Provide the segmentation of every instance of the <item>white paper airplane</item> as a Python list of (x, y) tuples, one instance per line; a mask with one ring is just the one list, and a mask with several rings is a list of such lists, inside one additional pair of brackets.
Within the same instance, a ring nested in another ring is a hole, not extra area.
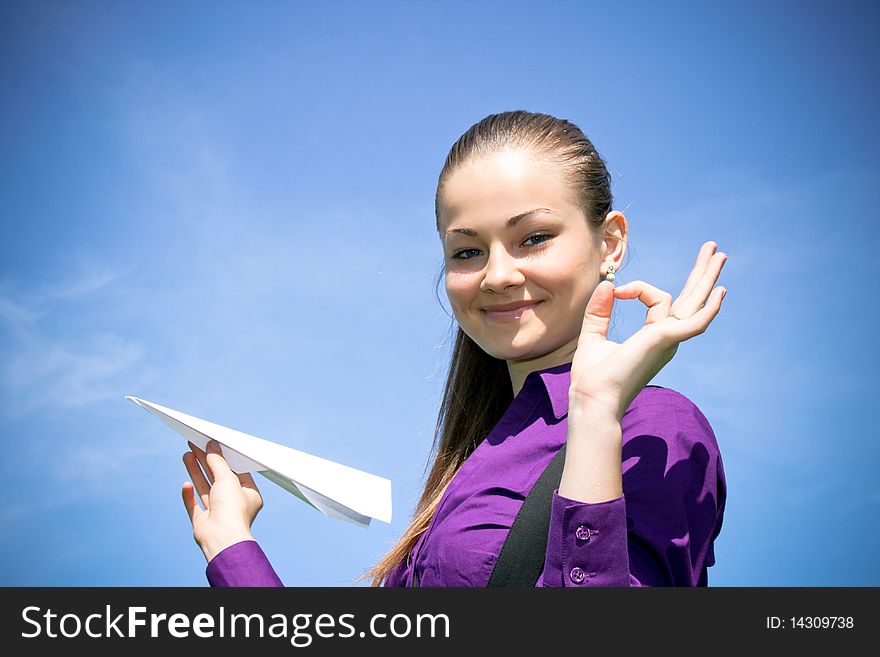
[(390, 524), (392, 513), (391, 480), (381, 477), (235, 430), (132, 396), (124, 397), (148, 411), (204, 451), (209, 440), (214, 439), (220, 444), (222, 453), (232, 470), (238, 474), (256, 471), (328, 516), (348, 521), (363, 527), (369, 526), (372, 517)]

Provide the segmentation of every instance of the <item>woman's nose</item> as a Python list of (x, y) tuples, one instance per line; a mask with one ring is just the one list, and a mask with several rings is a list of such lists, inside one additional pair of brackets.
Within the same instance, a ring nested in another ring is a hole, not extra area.
[(506, 287), (522, 285), (525, 278), (520, 269), (518, 260), (514, 258), (504, 249), (495, 249), (490, 255), (486, 265), (485, 274), (480, 286), (482, 291), (489, 291), (502, 292)]

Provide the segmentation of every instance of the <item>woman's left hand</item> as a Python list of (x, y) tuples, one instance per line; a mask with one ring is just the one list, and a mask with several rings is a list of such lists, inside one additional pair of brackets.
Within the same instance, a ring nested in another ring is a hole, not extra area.
[[(570, 406), (613, 413), (619, 422), (633, 399), (644, 387), (674, 356), (680, 343), (704, 332), (719, 311), (726, 288), (714, 286), (727, 257), (723, 252), (716, 252), (717, 243), (710, 241), (703, 244), (689, 277), (677, 299), (673, 300), (670, 294), (643, 281), (634, 281), (616, 288), (608, 281), (600, 281), (587, 305), (577, 347), (571, 367)], [(648, 308), (645, 325), (621, 345), (606, 338), (615, 298), (624, 299), (639, 298)]]

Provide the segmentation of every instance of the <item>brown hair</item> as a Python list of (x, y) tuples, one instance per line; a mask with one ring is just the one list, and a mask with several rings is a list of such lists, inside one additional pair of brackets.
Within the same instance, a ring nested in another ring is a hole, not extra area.
[[(371, 586), (381, 586), (388, 575), (410, 552), (429, 525), (444, 491), (462, 464), (494, 427), (512, 402), (513, 394), (506, 361), (492, 357), (476, 344), (459, 326), (436, 425), (432, 453), (436, 454), (423, 491), (414, 511), (412, 521), (396, 544), (377, 564), (357, 580), (372, 578)], [(576, 200), (590, 224), (599, 230), (612, 207), (611, 180), (604, 161), (581, 130), (571, 122), (545, 114), (516, 110), (489, 115), (468, 129), (453, 145), (440, 173), (435, 200), (435, 216), (439, 233), (439, 204), (444, 185), (451, 172), (471, 159), (486, 156), (505, 150), (526, 150), (559, 169), (565, 175)], [(438, 274), (437, 285), (444, 275), (445, 266)]]

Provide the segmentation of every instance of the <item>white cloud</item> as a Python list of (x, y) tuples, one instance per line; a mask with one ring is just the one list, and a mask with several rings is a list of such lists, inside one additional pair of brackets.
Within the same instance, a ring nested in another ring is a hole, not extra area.
[(94, 293), (106, 287), (121, 277), (131, 272), (136, 268), (136, 264), (131, 264), (124, 268), (113, 271), (102, 268), (96, 268), (86, 272), (71, 280), (50, 286), (45, 289), (32, 302), (39, 305), (52, 301), (74, 299)]
[(127, 269), (120, 272), (90, 273), (36, 292), (22, 292), (23, 301), (0, 294), (0, 330), (8, 336), (0, 353), (0, 388), (3, 394), (2, 412), (9, 418), (20, 418), (44, 408), (77, 408), (119, 395), (119, 380), (145, 382), (153, 376), (152, 370), (142, 365), (144, 350), (137, 342), (102, 329), (65, 332), (54, 336), (51, 326), (55, 322), (63, 325), (70, 302), (76, 301), (79, 314), (87, 311), (90, 296), (119, 278)]

